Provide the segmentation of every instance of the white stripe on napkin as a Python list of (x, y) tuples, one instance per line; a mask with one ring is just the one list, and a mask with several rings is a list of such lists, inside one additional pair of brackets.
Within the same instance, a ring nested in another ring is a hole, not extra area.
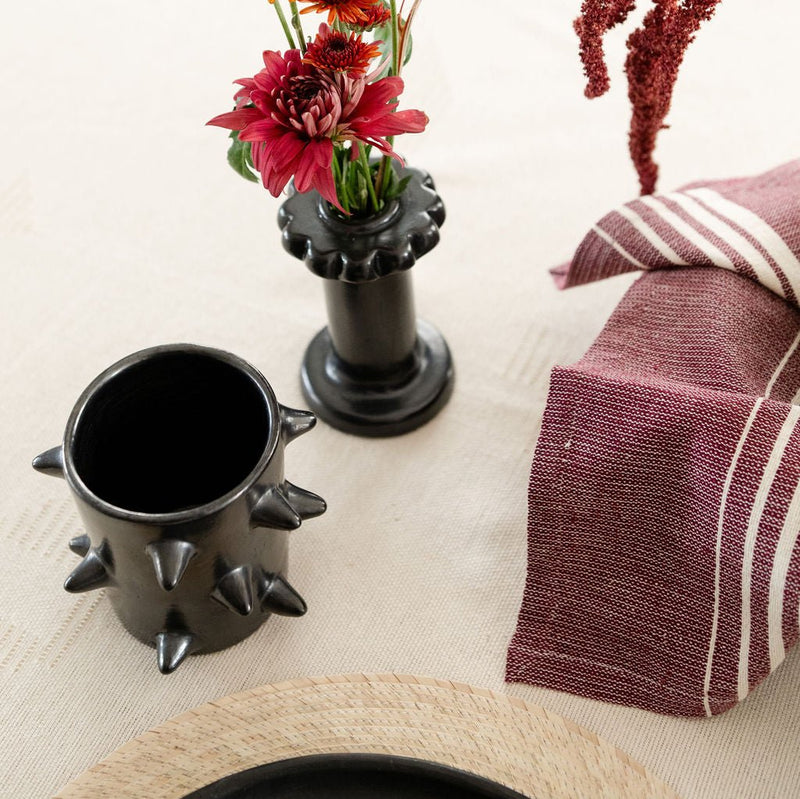
[(639, 269), (646, 269), (647, 267), (637, 259), (624, 248), (612, 237), (598, 226), (596, 225), (591, 229), (595, 233), (603, 240)]
[(659, 252), (671, 263), (680, 266), (687, 266), (690, 264), (676, 253), (672, 247), (632, 208), (628, 205), (623, 205), (616, 209), (618, 213), (628, 220), (635, 229)]
[(704, 707), (707, 717), (712, 715), (709, 698), (713, 663), (719, 622), (719, 613), (721, 589), (721, 558), (723, 525), (728, 496), (735, 470), (744, 445), (759, 409), (764, 401), (764, 397), (759, 397), (756, 401), (745, 424), (727, 472), (720, 503), (718, 519), (715, 558), (714, 605), (711, 631), (703, 690), (703, 699)]
[(760, 283), (781, 297), (785, 297), (785, 293), (772, 265), (754, 245), (722, 219), (710, 212), (695, 199), (681, 192), (667, 193), (660, 196), (677, 204), (698, 223), (709, 229), (739, 254), (753, 268)]
[(783, 618), (785, 589), (790, 562), (800, 534), (800, 483), (795, 490), (784, 520), (779, 540), (777, 545), (771, 570), (768, 611), (770, 668), (774, 670), (785, 658), (785, 650), (783, 638)]
[(713, 265), (733, 271), (738, 271), (727, 255), (691, 225), (684, 220), (656, 197), (650, 195), (640, 196), (639, 201), (646, 205), (670, 225), (689, 242), (703, 252)]
[(759, 529), (769, 493), (781, 462), (788, 442), (800, 417), (800, 407), (793, 406), (782, 426), (764, 470), (750, 513), (744, 546), (741, 580), (741, 591), (742, 595), (740, 648), (739, 652), (737, 690), (739, 700), (744, 699), (749, 692), (749, 654), (751, 635), (751, 590), (756, 543)]
[[(798, 333), (790, 347), (778, 365), (765, 389), (764, 397), (769, 398), (773, 388), (788, 362), (797, 349), (800, 344), (800, 333)], [(791, 402), (794, 403), (800, 396), (800, 389)]]
[(796, 296), (800, 298), (800, 260), (779, 234), (764, 220), (749, 209), (724, 197), (714, 190), (707, 188), (688, 189), (685, 193), (698, 199), (718, 213), (741, 227), (756, 240), (783, 270)]

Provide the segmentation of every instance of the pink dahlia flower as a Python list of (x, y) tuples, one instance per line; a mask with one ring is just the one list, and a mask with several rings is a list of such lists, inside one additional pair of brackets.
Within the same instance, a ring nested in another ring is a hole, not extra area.
[(333, 144), (350, 141), (355, 149), (362, 143), (373, 146), (385, 154), (400, 160), (387, 141), (386, 136), (423, 131), (429, 118), (418, 109), (395, 112), (396, 98), (403, 92), (403, 81), (398, 77), (388, 77), (369, 84), (370, 75), (352, 77), (342, 73), (333, 73), (303, 62), (301, 51), (292, 48), (283, 55), (274, 51), (264, 52), (265, 68), (253, 77), (235, 81), (243, 87), (235, 94), (236, 110), (217, 116), (207, 123), (239, 132), (239, 140), (251, 143), (253, 166), (261, 173), (263, 184), (273, 196), (279, 196), (293, 176), (296, 190), (302, 193), (315, 188), (329, 203), (343, 210), (337, 196), (332, 170)]

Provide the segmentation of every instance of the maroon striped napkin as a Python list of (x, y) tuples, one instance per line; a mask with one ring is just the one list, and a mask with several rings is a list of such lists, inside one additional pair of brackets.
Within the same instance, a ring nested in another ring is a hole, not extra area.
[(507, 678), (668, 714), (705, 715), (719, 714), (741, 700), (780, 664), (800, 633), (800, 315), (800, 159), (756, 178), (693, 184), (677, 192), (640, 198), (605, 216), (584, 239), (570, 265), (554, 271), (562, 288), (637, 269), (648, 270), (629, 290), (586, 355), (574, 366), (555, 368), (530, 477), (527, 580), (517, 627), (508, 652)]

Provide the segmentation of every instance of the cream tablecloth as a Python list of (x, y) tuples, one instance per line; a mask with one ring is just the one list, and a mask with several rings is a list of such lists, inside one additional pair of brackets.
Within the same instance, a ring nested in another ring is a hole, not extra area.
[[(456, 392), (444, 413), (425, 428), (396, 440), (360, 440), (321, 426), (287, 450), (287, 476), (328, 498), (330, 511), (293, 534), (291, 578), (311, 608), (303, 620), (272, 618), (256, 635), (225, 653), (190, 659), (169, 678), (158, 673), (153, 652), (122, 632), (101, 592), (71, 597), (60, 586), (75, 561), (65, 542), (81, 529), (65, 484), (33, 473), (30, 457), (59, 442), (69, 410), (82, 389), (101, 369), (130, 352), (157, 343), (188, 341), (230, 349), (261, 368), (285, 404), (303, 406), (296, 373), (305, 345), (325, 320), (321, 282), (282, 251), (275, 222), (278, 201), (236, 177), (225, 164), (225, 135), (202, 124), (228, 107), (232, 80), (258, 69), (261, 49), (282, 46), (272, 11), (264, 0), (142, 2), (33, 0), (6, 8), (0, 36), (0, 82), (4, 97), (0, 146), (0, 354), (4, 374), (0, 458), (0, 690), (0, 796), (47, 796), (128, 739), (175, 714), (218, 696), (297, 676), (366, 671), (427, 674), (509, 692), (568, 717), (612, 741), (688, 797), (789, 797), (800, 786), (800, 653), (796, 652), (739, 707), (711, 721), (669, 718), (503, 681), (504, 663), (524, 585), (527, 479), (552, 365), (573, 362), (585, 351), (631, 280), (623, 277), (558, 295), (546, 269), (568, 257), (587, 229), (609, 208), (637, 193), (626, 151), (627, 101), (621, 70), (624, 33), (611, 36), (613, 93), (600, 101), (585, 101), (572, 24), (579, 0), (515, 4), (425, 2), (420, 10), (404, 106), (425, 108), (432, 120), (427, 133), (399, 143), (409, 160), (433, 172), (449, 213), (441, 244), (414, 268), (418, 311), (443, 329), (459, 369)], [(797, 156), (797, 9), (791, 2), (725, 0), (688, 53), (659, 155), (664, 190), (696, 178), (755, 173)]]

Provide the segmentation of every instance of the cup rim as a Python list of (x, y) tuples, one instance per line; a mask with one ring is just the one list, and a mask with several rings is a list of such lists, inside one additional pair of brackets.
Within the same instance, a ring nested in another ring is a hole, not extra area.
[[(281, 420), (280, 407), (271, 386), (261, 372), (243, 359), (227, 351), (195, 344), (178, 343), (154, 346), (133, 353), (117, 361), (94, 378), (84, 390), (75, 404), (67, 421), (63, 443), (64, 475), (72, 490), (91, 507), (103, 514), (127, 521), (149, 524), (172, 525), (192, 521), (219, 513), (252, 488), (276, 453), (281, 433)], [(269, 432), (266, 444), (256, 464), (242, 481), (224, 494), (208, 502), (177, 511), (156, 513), (132, 510), (115, 505), (101, 498), (88, 487), (79, 474), (75, 464), (73, 452), (77, 431), (87, 406), (96, 393), (128, 369), (168, 353), (179, 353), (204, 356), (226, 364), (244, 373), (253, 383), (263, 397), (268, 416)]]

